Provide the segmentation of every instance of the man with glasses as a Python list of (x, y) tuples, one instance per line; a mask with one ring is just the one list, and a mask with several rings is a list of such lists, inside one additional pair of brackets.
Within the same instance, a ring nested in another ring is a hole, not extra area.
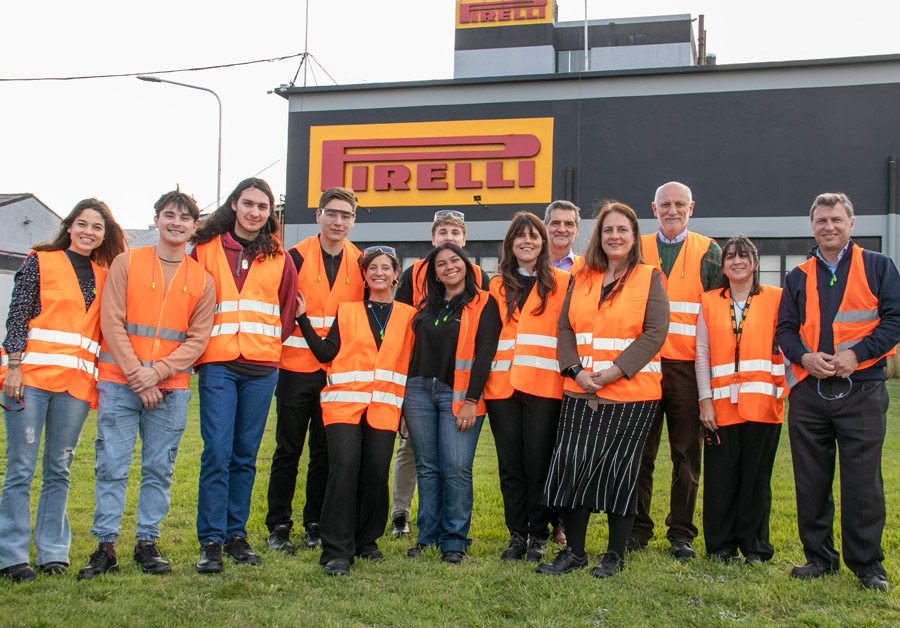
[[(266, 524), (269, 531), (268, 545), (271, 550), (293, 553), (294, 547), (290, 539), (292, 525), (292, 505), (303, 446), (309, 432), (309, 459), (306, 483), (306, 501), (303, 511), (306, 549), (315, 549), (321, 545), (319, 526), (328, 472), (327, 444), (319, 396), (326, 383), (325, 372), (309, 348), (298, 327), (284, 343), (275, 395), (277, 416), (276, 439), (268, 489), (268, 509)], [(307, 316), (319, 337), (325, 337), (334, 322), (339, 304), (346, 301), (362, 301), (364, 285), (357, 261), (361, 253), (346, 237), (355, 223), (357, 201), (352, 191), (339, 187), (327, 189), (320, 198), (315, 218), (321, 229), (320, 234), (307, 238), (288, 251), (298, 271), (298, 288), (305, 296)]]
[(863, 588), (884, 592), (891, 590), (882, 561), (881, 537), (885, 523), (885, 501), (880, 468), (888, 402), (884, 371), (887, 357), (895, 354), (900, 335), (900, 277), (890, 257), (861, 248), (849, 238), (855, 222), (852, 203), (844, 193), (828, 193), (817, 196), (810, 210), (811, 228), (817, 244), (810, 253), (810, 258), (787, 274), (775, 334), (785, 357), (792, 365), (785, 377), (790, 388), (788, 422), (796, 492), (799, 533), (807, 563), (793, 568), (790, 576), (806, 581), (839, 571), (840, 561), (833, 540), (833, 487), (836, 445), (840, 459), (841, 501), (841, 526), (844, 563), (856, 574)]
[[(410, 535), (409, 520), (410, 509), (416, 486), (416, 471), (414, 455), (404, 420), (398, 431), (400, 438), (394, 464), (391, 517), (392, 521), (392, 536), (397, 537)], [(434, 248), (446, 242), (450, 242), (464, 249), (466, 242), (466, 226), (464, 213), (457, 210), (438, 210), (434, 215), (431, 231), (431, 242)], [(396, 301), (410, 305), (416, 308), (424, 295), (425, 276), (424, 278), (425, 259), (415, 262), (402, 273), (395, 297)], [(488, 290), (490, 278), (479, 266), (473, 264), (476, 275), (480, 277), (479, 284), (483, 289)]]
[(580, 209), (571, 202), (564, 200), (557, 200), (548, 205), (545, 212), (544, 223), (548, 231), (549, 247), (551, 262), (554, 267), (574, 274), (584, 266), (584, 257), (574, 254), (573, 245), (578, 236), (580, 221)]

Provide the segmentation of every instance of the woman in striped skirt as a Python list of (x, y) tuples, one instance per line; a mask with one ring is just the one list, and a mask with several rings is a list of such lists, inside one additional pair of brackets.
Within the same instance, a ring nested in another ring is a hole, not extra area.
[(560, 575), (586, 566), (585, 535), (591, 512), (606, 511), (609, 525), (608, 548), (591, 574), (601, 578), (612, 576), (624, 567), (624, 551), (637, 509), (636, 485), (640, 459), (652, 419), (661, 396), (661, 373), (658, 353), (667, 335), (669, 310), (662, 274), (642, 262), (638, 221), (634, 211), (626, 205), (610, 201), (602, 207), (585, 254), (586, 266), (576, 274), (559, 319), (558, 360), (563, 373), (567, 376), (555, 447), (542, 499), (546, 505), (560, 508), (569, 544), (551, 562), (538, 565), (538, 573)]

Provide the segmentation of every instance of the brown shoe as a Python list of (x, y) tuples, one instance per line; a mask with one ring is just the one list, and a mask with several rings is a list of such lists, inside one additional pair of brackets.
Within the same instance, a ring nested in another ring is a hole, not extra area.
[(562, 523), (558, 523), (554, 525), (551, 534), (551, 539), (557, 544), (562, 545), (566, 545), (567, 541), (564, 527)]

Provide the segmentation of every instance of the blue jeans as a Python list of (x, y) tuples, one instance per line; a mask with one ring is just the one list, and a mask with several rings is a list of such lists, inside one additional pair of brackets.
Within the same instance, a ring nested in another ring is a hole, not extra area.
[(225, 543), (236, 537), (247, 537), (246, 524), (249, 516), (252, 491), (256, 473), (256, 460), (277, 379), (277, 370), (264, 377), (249, 377), (237, 374), (218, 364), (205, 364), (200, 367), (199, 386), (201, 436), (204, 442), (199, 479), (197, 530), (201, 546), (209, 542)]
[(415, 456), (419, 496), (417, 523), (418, 535), (417, 544), (438, 545), (442, 551), (465, 551), (471, 543), (468, 534), (470, 526), (473, 501), (472, 469), (476, 447), (484, 417), (478, 415), (475, 426), (461, 434), (456, 427), (456, 418), (452, 409), (452, 388), (435, 378), (413, 377), (407, 381), (403, 410)]
[[(26, 405), (25, 410), (18, 412), (4, 411), (7, 445), (7, 466), (0, 499), (0, 568), (29, 562), (30, 524), (30, 491), (39, 451), (42, 430), (45, 434), (41, 491), (36, 516), (34, 536), (38, 566), (54, 561), (69, 564), (70, 528), (66, 510), (69, 488), (69, 471), (89, 407), (89, 403), (74, 398), (67, 393), (50, 392), (25, 385), (23, 400)], [(14, 409), (21, 407), (12, 399), (3, 394), (4, 403)]]
[(179, 443), (185, 429), (190, 390), (175, 390), (153, 409), (145, 409), (140, 399), (126, 384), (102, 381), (97, 386), (99, 395), (97, 433), (95, 444), (96, 456), (95, 479), (95, 507), (92, 534), (98, 537), (98, 542), (114, 542), (120, 532), (119, 526), (125, 505), (130, 466), (138, 432), (141, 437), (141, 479), (137, 507), (137, 540), (154, 541), (160, 536), (159, 524), (169, 511), (170, 490)]

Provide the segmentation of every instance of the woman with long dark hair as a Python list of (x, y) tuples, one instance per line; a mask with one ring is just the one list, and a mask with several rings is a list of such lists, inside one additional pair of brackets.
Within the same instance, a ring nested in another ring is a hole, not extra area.
[(105, 203), (94, 198), (81, 200), (63, 221), (53, 241), (37, 245), (17, 272), (10, 304), (2, 366), (4, 415), (7, 441), (6, 471), (0, 501), (0, 574), (15, 581), (34, 580), (36, 573), (28, 564), (30, 536), (30, 489), (44, 431), (43, 474), (34, 535), (39, 572), (49, 574), (64, 574), (69, 564), (70, 530), (66, 509), (69, 486), (69, 470), (90, 405), (96, 401), (95, 375), (100, 336), (100, 299), (109, 262), (125, 249), (125, 236)]
[(204, 444), (200, 467), (197, 530), (202, 552), (196, 567), (199, 573), (217, 573), (223, 571), (222, 551), (237, 563), (256, 564), (261, 560), (248, 544), (246, 526), (256, 471), (256, 460), (274, 390), (282, 343), (293, 331), (298, 276), (294, 264), (288, 262), (276, 234), (279, 225), (274, 216), (274, 195), (265, 180), (250, 178), (239, 183), (223, 205), (201, 224), (191, 240), (197, 245), (191, 253), (212, 276), (216, 286), (216, 303), (213, 328), (208, 346), (199, 360), (200, 429)]
[(417, 522), (418, 533), (417, 544), (407, 552), (410, 557), (418, 556), (427, 546), (438, 546), (446, 563), (461, 563), (471, 541), (468, 537), (473, 502), (472, 469), (477, 442), (486, 410), (482, 395), (496, 349), (500, 323), (496, 300), (486, 292), (477, 288), (477, 276), (464, 251), (456, 245), (448, 242), (435, 248), (426, 259), (426, 296), (413, 321), (413, 330), (416, 334), (403, 409), (415, 453), (419, 499)]
[(703, 528), (707, 553), (727, 562), (737, 558), (739, 549), (747, 564), (760, 564), (772, 558), (774, 549), (769, 540), (769, 518), (771, 507), (771, 478), (783, 421), (785, 395), (784, 362), (775, 340), (775, 331), (782, 291), (777, 287), (760, 285), (758, 278), (759, 259), (756, 247), (747, 237), (741, 235), (729, 239), (722, 248), (723, 278), (718, 287), (703, 294), (697, 328), (697, 356), (695, 364), (701, 409), (700, 418), (705, 430), (703, 513)]
[(553, 450), (563, 390), (563, 382), (557, 359), (557, 326), (571, 274), (551, 267), (547, 232), (542, 222), (531, 212), (518, 212), (512, 219), (501, 247), (500, 274), (491, 280), (490, 293), (498, 303), (502, 324), (498, 345), (484, 393), (491, 428), (496, 446), (506, 525), (510, 534), (508, 546), (501, 554), (501, 559), (539, 561), (543, 556), (553, 511), (539, 503)]
[(389, 505), (388, 479), (394, 442), (399, 423), (413, 340), (411, 325), (415, 309), (392, 298), (392, 289), (398, 283), (400, 263), (393, 248), (384, 245), (366, 248), (358, 263), (367, 284), (363, 301), (350, 301), (339, 304), (335, 322), (324, 339), (319, 337), (305, 314), (306, 304), (302, 294), (298, 298), (298, 324), (312, 352), (321, 363), (326, 364), (327, 384), (321, 395), (322, 410), (328, 446), (329, 467), (321, 521), (322, 552), (320, 560), (327, 575), (347, 575), (355, 557), (371, 561), (381, 561), (383, 556), (376, 543), (383, 533)]
[(551, 563), (541, 563), (536, 571), (557, 576), (586, 566), (585, 537), (591, 512), (606, 511), (609, 525), (608, 547), (591, 574), (602, 579), (623, 570), (625, 546), (637, 511), (637, 476), (641, 455), (661, 394), (661, 375), (659, 351), (667, 337), (669, 310), (662, 273), (643, 263), (637, 216), (629, 206), (610, 201), (602, 207), (585, 254), (586, 264), (576, 275), (559, 320), (559, 363), (567, 377), (556, 442), (544, 491), (544, 504), (560, 508), (568, 544)]

